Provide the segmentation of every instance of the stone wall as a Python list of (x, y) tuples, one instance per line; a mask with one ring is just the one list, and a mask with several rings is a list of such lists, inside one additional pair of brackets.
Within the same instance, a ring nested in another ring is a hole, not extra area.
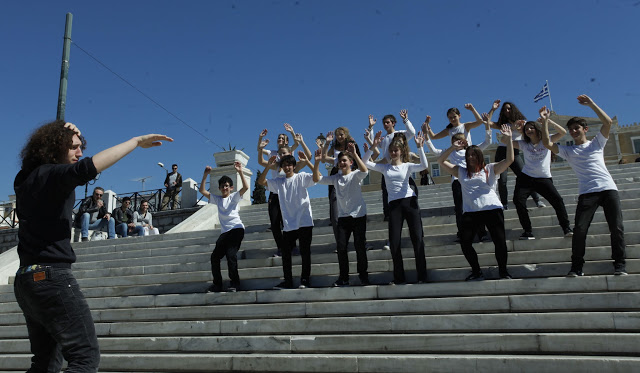
[(11, 228), (7, 229), (0, 230), (0, 254), (10, 249), (18, 244), (18, 228)]

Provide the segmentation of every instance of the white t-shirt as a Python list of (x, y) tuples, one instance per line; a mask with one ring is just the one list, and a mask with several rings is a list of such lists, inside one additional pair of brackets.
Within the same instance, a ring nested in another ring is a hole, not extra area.
[(382, 140), (379, 146), (380, 152), (380, 159), (386, 159), (388, 163), (392, 160), (388, 154), (388, 148), (396, 133), (405, 133), (405, 136), (408, 142), (415, 136), (415, 130), (412, 124), (409, 119), (403, 120), (404, 124), (405, 124), (406, 130), (397, 130), (392, 133), (385, 135)]
[(308, 227), (313, 226), (312, 212), (307, 188), (314, 185), (312, 174), (303, 172), (300, 172), (289, 178), (282, 178), (268, 179), (267, 184), (269, 191), (277, 193), (279, 197), (279, 203), (282, 215), (283, 223), (285, 232), (296, 230), (302, 227)]
[(359, 170), (355, 170), (346, 175), (340, 173), (330, 176), (322, 177), (318, 183), (328, 185), (334, 185), (336, 193), (339, 217), (345, 217), (350, 216), (354, 218), (362, 217), (366, 215), (366, 205), (362, 196), (361, 187), (362, 180), (368, 175), (368, 172), (362, 172)]
[(579, 194), (598, 192), (606, 190), (618, 190), (616, 185), (607, 169), (604, 161), (603, 150), (606, 144), (607, 140), (599, 131), (596, 136), (590, 141), (588, 141), (581, 145), (572, 145), (566, 146), (558, 145), (559, 150), (558, 155), (567, 160), (576, 174), (578, 179), (578, 186)]
[(540, 140), (535, 146), (533, 143), (522, 140), (517, 141), (520, 150), (523, 154), (525, 162), (522, 172), (531, 177), (536, 178), (551, 178), (552, 176), (550, 171), (551, 155), (551, 151), (546, 148)]
[[(466, 150), (458, 150), (451, 153), (447, 159), (456, 166), (466, 167), (466, 160), (465, 156)], [(485, 140), (477, 146), (483, 151), (487, 146), (491, 144), (492, 140), (492, 130), (485, 130)], [(430, 139), (426, 139), (425, 143), (429, 148), (431, 152), (438, 156), (444, 151), (444, 150), (436, 148)], [(451, 183), (458, 178), (452, 175)], [(470, 146), (470, 135), (467, 139)], [(453, 127), (458, 128), (463, 126)]]
[(427, 168), (428, 164), (424, 150), (421, 146), (418, 150), (418, 152), (421, 162), (420, 164), (410, 163), (402, 163), (401, 165), (397, 166), (389, 164), (374, 163), (370, 161), (371, 151), (370, 149), (365, 155), (364, 162), (368, 168), (379, 172), (383, 174), (388, 194), (388, 202), (395, 200), (414, 196), (415, 194), (409, 185), (409, 178), (413, 172), (418, 172)]
[(271, 154), (275, 154), (276, 156), (276, 168), (269, 171), (270, 173), (270, 178), (275, 179), (273, 178), (284, 177), (284, 174), (285, 175), (278, 165), (278, 164), (280, 160), (280, 156), (278, 150), (269, 150), (265, 149), (263, 150), (268, 159), (269, 157), (270, 159)]
[(473, 212), (504, 208), (495, 190), (495, 185), (497, 182), (497, 178), (494, 172), (494, 167), (495, 163), (490, 163), (478, 172), (474, 174), (469, 178), (467, 174), (467, 169), (464, 167), (458, 167), (458, 177), (461, 184), (463, 203), (463, 212)]
[(221, 227), (221, 234), (236, 228), (245, 228), (239, 216), (239, 208), (238, 203), (241, 201), (242, 197), (238, 192), (233, 192), (228, 197), (224, 198), (218, 195), (210, 194), (209, 203), (212, 204), (216, 204), (218, 208), (218, 214)]
[(466, 140), (468, 144), (468, 145), (472, 145), (472, 140), (470, 132), (466, 130), (465, 126), (464, 124), (460, 124), (459, 126), (449, 128), (448, 131), (450, 137), (451, 137), (459, 133), (464, 134)]

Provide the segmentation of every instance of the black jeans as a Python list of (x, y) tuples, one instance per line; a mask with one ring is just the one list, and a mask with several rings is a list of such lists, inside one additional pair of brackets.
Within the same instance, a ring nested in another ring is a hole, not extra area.
[(406, 219), (413, 247), (416, 264), (417, 281), (426, 281), (427, 277), (427, 269), (423, 236), (423, 227), (417, 197), (407, 197), (389, 202), (389, 219), (388, 224), (390, 248), (393, 261), (394, 271), (394, 282), (398, 283), (402, 283), (406, 282), (401, 249), (401, 233), (404, 220)]
[(100, 354), (97, 338), (92, 317), (87, 303), (71, 270), (66, 268), (48, 267), (34, 271), (16, 275), (14, 286), (14, 290), (17, 301), (25, 316), (33, 356), (31, 366), (28, 372), (60, 372), (63, 357), (68, 363), (68, 367), (65, 372), (96, 372), (99, 366)]
[(349, 281), (349, 263), (347, 249), (347, 244), (350, 238), (352, 231), (354, 236), (354, 244), (357, 260), (357, 268), (360, 278), (367, 278), (368, 263), (365, 245), (366, 239), (366, 222), (367, 218), (366, 215), (358, 218), (354, 218), (350, 216), (338, 218), (338, 230), (337, 253), (339, 264), (340, 274), (339, 278), (344, 281)]
[[(454, 209), (456, 216), (456, 224), (458, 229), (457, 236), (460, 237), (461, 235), (462, 227), (463, 201), (461, 185), (458, 178), (451, 183), (451, 187), (453, 196), (454, 204)], [(482, 225), (477, 226), (475, 231), (479, 239), (482, 239), (487, 233), (486, 229), (484, 224), (480, 224)]]
[(282, 250), (282, 259), (284, 279), (287, 283), (292, 284), (292, 265), (291, 254), (297, 239), (299, 240), (299, 248), (302, 261), (301, 279), (310, 279), (311, 265), (311, 259), (310, 248), (312, 240), (312, 234), (313, 226), (308, 227), (301, 227), (297, 230), (289, 231), (283, 233), (284, 243)]
[[(383, 176), (381, 180), (381, 185), (383, 204), (383, 214), (385, 218), (389, 218), (389, 210), (388, 193), (384, 176)], [(409, 180), (409, 184), (410, 188), (414, 191), (416, 197), (420, 196), (419, 195), (418, 188), (413, 178), (410, 175)]]
[(612, 258), (615, 263), (625, 264), (626, 254), (626, 246), (624, 236), (624, 231), (623, 220), (620, 203), (619, 195), (617, 190), (607, 190), (599, 192), (589, 193), (580, 195), (576, 209), (575, 219), (574, 234), (572, 240), (572, 268), (581, 270), (584, 263), (584, 259), (586, 244), (586, 238), (588, 230), (598, 206), (602, 206), (607, 223), (610, 231), (611, 237)]
[(478, 225), (485, 224), (491, 236), (495, 249), (495, 254), (500, 272), (506, 271), (508, 254), (505, 237), (504, 216), (502, 208), (497, 209), (464, 213), (462, 218), (461, 247), (465, 257), (474, 272), (480, 271), (480, 266), (478, 260), (477, 254), (472, 244), (475, 229)]
[(282, 214), (280, 209), (279, 200), (278, 194), (270, 192), (268, 199), (268, 212), (270, 220), (270, 228), (279, 252), (284, 247), (284, 243), (282, 229), (283, 223), (282, 218)]
[(552, 178), (534, 178), (526, 174), (522, 173), (517, 177), (513, 200), (516, 207), (520, 222), (525, 232), (532, 232), (532, 226), (526, 206), (526, 200), (533, 192), (537, 192), (545, 198), (552, 206), (555, 210), (560, 226), (565, 229), (570, 227), (570, 223), (566, 209), (562, 198), (555, 187)]
[(224, 233), (219, 236), (216, 242), (216, 245), (210, 257), (213, 277), (213, 284), (221, 286), (223, 285), (223, 281), (221, 273), (220, 262), (222, 257), (226, 256), (229, 277), (233, 285), (239, 285), (239, 279), (237, 259), (237, 254), (244, 236), (244, 228), (235, 228)]
[[(508, 199), (507, 180), (508, 170), (506, 170), (500, 174), (500, 178), (498, 180), (498, 189), (501, 202), (504, 206), (508, 206)], [(518, 178), (522, 173), (522, 169), (524, 165), (524, 157), (520, 153), (519, 149), (514, 149), (514, 161), (510, 166), (511, 169)], [(495, 163), (506, 159), (506, 146), (500, 146), (496, 148), (495, 159)], [(539, 195), (534, 191), (530, 195), (537, 205), (539, 201)]]

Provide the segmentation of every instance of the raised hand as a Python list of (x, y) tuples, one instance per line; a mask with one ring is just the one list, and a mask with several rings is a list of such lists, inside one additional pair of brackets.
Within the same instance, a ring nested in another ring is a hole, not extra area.
[(464, 105), (465, 109), (472, 111), (473, 111), (474, 107), (471, 103), (467, 103)]
[(366, 142), (363, 144), (363, 148), (365, 153), (369, 150), (369, 146), (367, 142)]
[(368, 117), (369, 119), (369, 127), (373, 127), (375, 124), (377, 120), (372, 117), (374, 116), (370, 114)]
[(262, 141), (261, 140), (259, 147), (261, 149), (263, 149), (268, 145), (269, 141), (270, 140), (266, 139)]
[(263, 129), (261, 133), (260, 132), (260, 137), (263, 137), (267, 135), (268, 131), (267, 129)]
[(349, 142), (347, 145), (346, 151), (348, 154), (352, 154), (352, 155), (356, 153), (355, 143), (353, 142)]
[[(512, 131), (509, 125), (505, 124), (503, 124), (500, 131), (502, 135), (507, 137), (510, 138), (512, 137)], [(522, 122), (521, 121), (518, 121), (518, 122)], [(522, 121), (523, 122), (525, 122), (526, 121)]]
[(492, 110), (494, 110), (494, 111), (498, 109), (500, 105), (501, 101), (502, 100), (497, 99), (493, 102), (492, 106)]
[(483, 113), (482, 112), (481, 117), (484, 122), (488, 122), (490, 119), (489, 115), (487, 114), (489, 113)]
[(240, 173), (242, 172), (242, 164), (240, 162), (236, 161), (235, 163), (234, 161), (234, 167), (237, 172)]
[(64, 128), (70, 129), (71, 130), (77, 134), (77, 136), (81, 136), (81, 133), (79, 129), (73, 124), (69, 122), (66, 122), (64, 126)]
[(545, 106), (543, 106), (539, 111), (540, 117), (544, 120), (548, 120), (550, 117), (550, 113), (549, 109)]
[(589, 106), (594, 104), (593, 100), (588, 96), (583, 94), (577, 97), (578, 102), (582, 105)]
[(461, 140), (457, 140), (452, 143), (452, 145), (456, 151), (466, 149), (468, 145), (468, 144), (465, 138)]
[(318, 162), (322, 161), (323, 159), (322, 153), (322, 149), (317, 149), (315, 152), (315, 161)]
[(425, 138), (424, 137), (422, 130), (415, 135), (415, 141), (418, 148), (420, 148), (423, 146)]
[(382, 141), (382, 131), (378, 131), (375, 136), (374, 139), (372, 147), (377, 147)]
[(138, 136), (138, 146), (142, 148), (148, 148), (162, 145), (162, 141), (166, 141), (173, 142), (173, 139), (167, 136), (158, 134), (147, 134), (149, 135)]
[(295, 141), (299, 143), (302, 143), (303, 141), (303, 137), (301, 133), (296, 133), (294, 136)]
[(334, 140), (334, 135), (333, 131), (329, 131), (325, 137), (326, 137), (326, 139), (327, 143), (329, 143)]
[(276, 163), (277, 156), (275, 155), (274, 155), (269, 158), (268, 165), (269, 167), (275, 165)]
[(289, 132), (293, 133), (293, 129), (291, 125), (288, 123), (284, 123), (284, 127), (287, 132)]
[(299, 151), (298, 154), (299, 161), (304, 162), (304, 161), (308, 161), (306, 154), (302, 151)]
[(204, 173), (209, 173), (212, 169), (212, 167), (208, 165), (207, 165), (204, 170)]
[(408, 113), (406, 109), (403, 109), (400, 111), (400, 115), (404, 121), (405, 120), (408, 118)]
[(430, 124), (431, 116), (429, 115), (427, 115), (422, 125), (422, 131), (426, 136), (431, 131)]

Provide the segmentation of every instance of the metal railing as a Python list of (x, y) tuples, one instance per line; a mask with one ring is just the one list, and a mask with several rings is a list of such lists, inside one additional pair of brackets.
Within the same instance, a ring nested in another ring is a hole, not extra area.
[(16, 210), (13, 208), (9, 208), (8, 214), (7, 211), (8, 207), (5, 207), (5, 213), (0, 216), (0, 227), (16, 228), (19, 224), (16, 214)]

